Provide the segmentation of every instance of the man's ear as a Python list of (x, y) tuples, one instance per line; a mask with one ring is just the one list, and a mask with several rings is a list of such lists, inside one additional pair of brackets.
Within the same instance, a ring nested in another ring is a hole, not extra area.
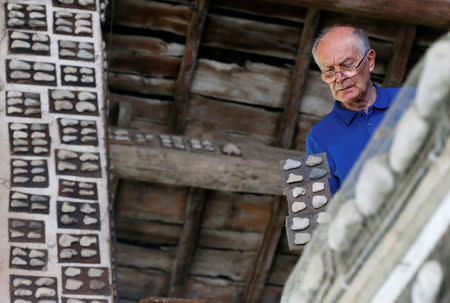
[(369, 66), (369, 71), (372, 73), (375, 67), (375, 63), (376, 51), (374, 49), (370, 49), (367, 55), (367, 59)]

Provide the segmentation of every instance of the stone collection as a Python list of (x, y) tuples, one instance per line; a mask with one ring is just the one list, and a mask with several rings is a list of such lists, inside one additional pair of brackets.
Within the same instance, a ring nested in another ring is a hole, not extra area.
[(35, 93), (22, 92), (16, 91), (7, 91), (6, 96), (6, 115), (9, 116), (23, 117), (32, 118), (41, 118), (41, 106), (40, 95)]
[(59, 59), (73, 60), (88, 61), (95, 61), (94, 48), (94, 44), (87, 42), (80, 42), (65, 40), (59, 40), (58, 45), (59, 51), (58, 49)]
[(50, 56), (50, 39), (47, 34), (39, 33), (30, 33), (14, 30), (9, 30), (9, 52), (15, 54), (22, 54), (39, 55)]
[(61, 143), (69, 144), (74, 145), (89, 145), (96, 146), (98, 145), (97, 126), (95, 121), (91, 120), (80, 120), (63, 118), (58, 120), (58, 125), (60, 140)]
[(27, 276), (11, 275), (10, 279), (11, 295), (11, 302), (18, 303), (38, 302), (53, 303), (58, 303), (57, 288), (57, 281), (55, 277), (35, 276)]
[(45, 243), (45, 225), (44, 221), (27, 220), (17, 219), (9, 219), (9, 238), (10, 242), (24, 242), (41, 243)]
[(47, 263), (47, 259), (48, 253), (46, 249), (36, 249), (24, 248), (16, 246), (10, 246), (10, 267), (13, 268), (25, 269), (34, 270), (43, 270)]
[(100, 263), (99, 249), (98, 234), (67, 234), (57, 234), (58, 250), (58, 261), (61, 263)]
[(16, 191), (10, 191), (10, 197), (9, 212), (21, 212), (32, 213), (49, 214), (49, 203), (50, 197), (46, 195), (30, 194), (22, 192)]
[(186, 149), (186, 144), (185, 144), (183, 139), (181, 136), (163, 135), (159, 135), (159, 138), (161, 142), (161, 145), (162, 147), (179, 149), (184, 150)]
[(35, 62), (27, 61), (16, 59), (6, 60), (6, 66), (7, 72), (8, 82), (13, 83), (56, 86), (56, 69), (55, 64), (51, 63), (41, 62)]
[(11, 159), (11, 182), (12, 186), (25, 187), (48, 187), (48, 175), (47, 160), (38, 159), (34, 160), (29, 160)]
[[(31, 124), (21, 123), (9, 123), (9, 134), (11, 154), (14, 155), (31, 155), (44, 156), (49, 155), (50, 149), (50, 141), (49, 137), (48, 124), (41, 124), (35, 123)], [(35, 169), (36, 172), (40, 169)]]
[(39, 31), (47, 31), (46, 10), (44, 5), (37, 5), (31, 4), (29, 5), (17, 3), (5, 3), (6, 20), (6, 24), (7, 28), (16, 29), (25, 29)]
[[(109, 252), (109, 222), (107, 218), (101, 220), (100, 214), (108, 212), (106, 149), (104, 143), (105, 128), (103, 98), (103, 65), (101, 53), (102, 44), (101, 35), (99, 8), (95, 0), (61, 0), (43, 1), (38, 0), (31, 3), (10, 3), (2, 4), (5, 14), (5, 19), (1, 29), (5, 34), (0, 46), (7, 54), (4, 60), (6, 84), (0, 86), (0, 104), (4, 104), (5, 119), (0, 119), (0, 137), (9, 147), (6, 163), (6, 172), (0, 171), (0, 176), (10, 188), (7, 196), (0, 198), (4, 202), (0, 205), (6, 213), (3, 231), (8, 234), (7, 248), (0, 261), (8, 267), (0, 273), (3, 282), (9, 280), (8, 294), (0, 293), (1, 301), (13, 303), (110, 303), (112, 294)], [(154, 140), (153, 135), (143, 135), (137, 139), (147, 143)], [(97, 297), (86, 299), (79, 295), (93, 295)], [(174, 139), (174, 144), (179, 146), (180, 142)], [(64, 267), (69, 263), (72, 267)], [(32, 276), (26, 274), (29, 270)]]
[(59, 201), (57, 205), (58, 221), (58, 228), (81, 229), (100, 230), (99, 208), (98, 203), (84, 203), (64, 201)]
[[(62, 85), (72, 86), (95, 87), (96, 85), (95, 77), (95, 73), (94, 69), (86, 67), (71, 66), (61, 65), (61, 75)], [(82, 109), (80, 103), (76, 104), (81, 108), (76, 108), (78, 112), (82, 112), (85, 110), (90, 110), (94, 107), (88, 107), (88, 104), (83, 104), (83, 107), (86, 107), (86, 109)]]
[(91, 182), (74, 181), (63, 179), (59, 179), (59, 195), (65, 197), (82, 199), (87, 200), (98, 200), (97, 185), (98, 184)]
[(53, 26), (53, 30), (55, 34), (69, 35), (80, 36), (85, 36), (92, 37), (92, 14), (88, 13), (72, 13), (65, 11), (56, 11), (53, 16), (54, 18)]
[(74, 294), (97, 295), (103, 295), (109, 293), (108, 269), (104, 267), (63, 267), (62, 272), (63, 294)]
[(281, 162), (282, 175), (284, 183), (284, 189), (288, 204), (288, 211), (289, 215), (286, 218), (286, 228), (289, 246), (291, 250), (301, 249), (311, 238), (311, 233), (317, 225), (329, 222), (329, 219), (324, 211), (328, 202), (331, 197), (327, 178), (329, 171), (326, 155), (324, 154), (312, 155), (298, 159), (288, 159)]
[(96, 93), (92, 92), (79, 91), (59, 90), (49, 90), (50, 106), (50, 112), (59, 113), (69, 114), (86, 115), (98, 115), (97, 97)]

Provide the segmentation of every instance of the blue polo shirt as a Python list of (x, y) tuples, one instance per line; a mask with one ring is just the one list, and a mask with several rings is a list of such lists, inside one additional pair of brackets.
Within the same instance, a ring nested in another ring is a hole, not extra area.
[(308, 134), (306, 140), (306, 150), (308, 155), (313, 154), (326, 152), (331, 174), (331, 178), (329, 180), (331, 193), (335, 193), (337, 191), (375, 131), (400, 89), (401, 88), (381, 88), (374, 84), (377, 91), (377, 97), (374, 103), (368, 109), (367, 115), (364, 110), (358, 111), (347, 110), (341, 107), (338, 101), (336, 101), (333, 110), (312, 128)]

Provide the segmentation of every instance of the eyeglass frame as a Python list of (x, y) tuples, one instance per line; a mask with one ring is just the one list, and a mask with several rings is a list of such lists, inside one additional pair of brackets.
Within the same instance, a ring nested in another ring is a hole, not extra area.
[[(334, 71), (334, 70), (331, 70), (321, 73), (319, 78), (326, 83), (328, 83), (328, 84), (333, 82), (336, 81), (337, 77), (337, 72)], [(357, 65), (351, 64), (344, 65), (344, 67), (353, 66), (355, 69), (355, 74), (354, 74), (351, 76), (346, 76), (339, 68), (338, 72), (342, 74), (341, 75), (347, 78), (349, 78), (355, 76), (358, 68), (364, 60), (369, 52), (370, 51), (373, 49), (369, 49), (364, 55), (363, 57)], [(325, 81), (322, 77), (322, 75), (326, 73), (329, 73), (332, 72), (334, 73), (334, 79), (331, 81)]]

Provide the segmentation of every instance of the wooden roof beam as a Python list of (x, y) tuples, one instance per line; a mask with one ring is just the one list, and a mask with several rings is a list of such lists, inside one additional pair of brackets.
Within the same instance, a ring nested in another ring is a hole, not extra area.
[(201, 222), (202, 222), (202, 215), (205, 203), (205, 190), (203, 189), (190, 187), (186, 212), (186, 216), (184, 226), (179, 240), (175, 258), (172, 264), (171, 276), (170, 276), (168, 296), (173, 297), (178, 297), (183, 295), (186, 276), (188, 275), (195, 249), (197, 245)]
[(305, 7), (311, 7), (319, 9), (364, 16), (393, 21), (424, 25), (444, 29), (448, 29), (450, 22), (450, 7), (447, 0), (425, 0), (421, 1), (411, 0), (375, 0), (365, 1), (343, 0), (323, 0), (319, 1), (315, 0), (266, 0), (267, 2), (276, 3), (279, 5), (289, 5)]
[(317, 29), (319, 17), (319, 10), (309, 8), (307, 12), (303, 29), (297, 53), (295, 66), (290, 83), (285, 104), (286, 104), (280, 128), (280, 145), (285, 148), (291, 148), (292, 143), (299, 113), (300, 100), (302, 92), (304, 88), (308, 74), (311, 57), (310, 52)]
[(121, 178), (135, 180), (183, 186), (189, 186), (215, 190), (279, 195), (283, 195), (279, 161), (289, 158), (305, 156), (303, 152), (272, 147), (261, 144), (238, 144), (243, 156), (233, 156), (225, 155), (220, 151), (223, 144), (213, 143), (215, 147), (215, 152), (193, 152), (188, 145), (185, 150), (162, 147), (157, 137), (152, 143), (140, 143), (132, 139), (131, 131), (129, 131), (130, 140), (125, 140), (123, 134), (120, 141), (114, 139), (114, 133), (125, 131), (111, 129), (109, 143), (110, 155), (114, 174)]
[(199, 47), (205, 21), (206, 17), (206, 10), (209, 4), (209, 0), (197, 0), (197, 10), (193, 10), (186, 41), (184, 53), (175, 87), (174, 99), (175, 103), (172, 119), (173, 131), (176, 133), (180, 134), (184, 133), (186, 115), (189, 103), (191, 85), (194, 77), (194, 72), (196, 67)]

